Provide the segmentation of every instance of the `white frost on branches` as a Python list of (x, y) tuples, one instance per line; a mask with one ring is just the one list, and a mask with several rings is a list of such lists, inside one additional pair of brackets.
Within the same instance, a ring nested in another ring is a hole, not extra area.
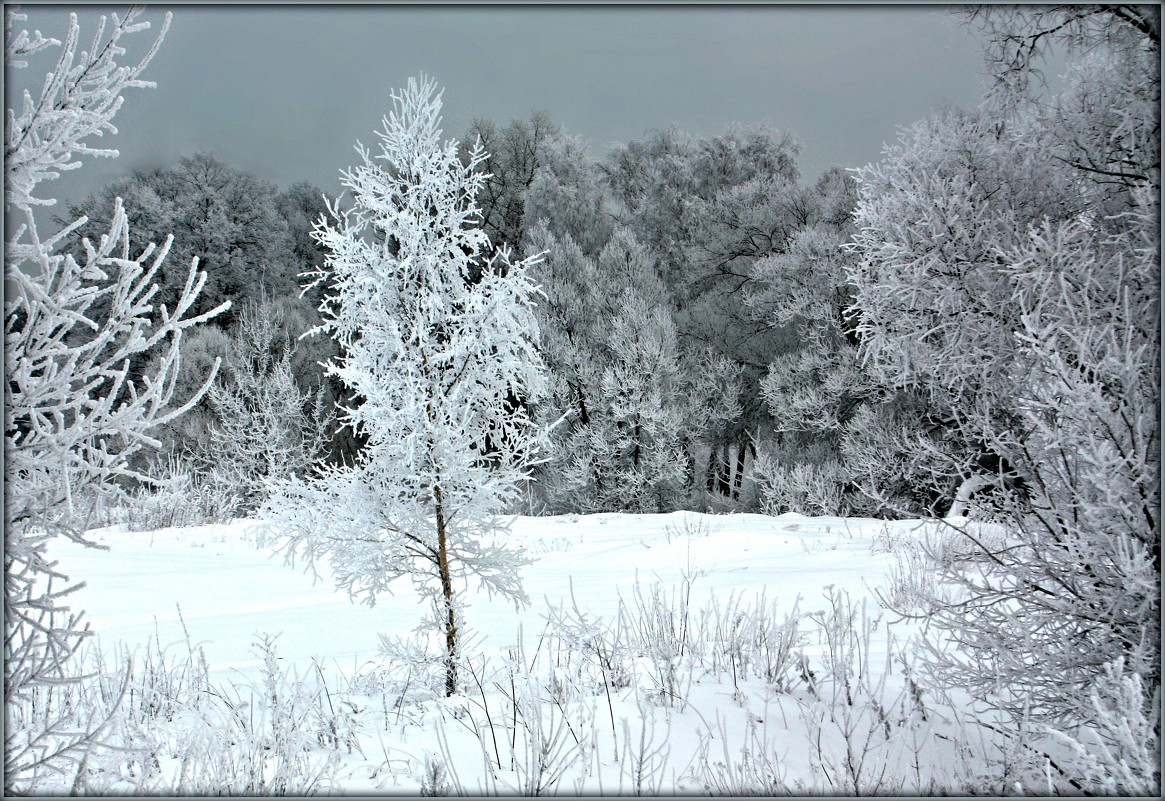
[[(149, 431), (181, 414), (201, 396), (201, 391), (184, 406), (168, 408), (179, 366), (178, 345), (183, 331), (220, 312), (227, 304), (202, 316), (185, 317), (206, 279), (193, 263), (175, 307), (155, 307), (156, 277), (170, 247), (169, 241), (133, 252), (125, 210), (117, 203), (109, 230), (96, 241), (84, 240), (82, 260), (57, 252), (62, 242), (87, 220), (78, 219), (56, 234), (42, 238), (34, 210), (54, 201), (33, 196), (39, 184), (80, 165), (77, 155), (114, 156), (116, 151), (91, 147), (90, 137), (116, 131), (112, 123), (126, 89), (151, 85), (138, 78), (161, 42), (161, 34), (137, 66), (120, 65), (122, 37), (148, 28), (135, 8), (122, 19), (114, 15), (108, 36), (103, 18), (89, 51), (78, 51), (79, 28), (74, 14), (55, 70), (48, 74), (39, 100), (24, 92), (20, 114), (9, 108), (5, 134), (5, 205), (12, 231), (5, 244), (6, 286), (5, 313), (6, 608), (6, 704), (28, 703), (38, 690), (70, 679), (68, 661), (86, 631), (62, 600), (73, 589), (44, 554), (48, 540), (61, 534), (87, 546), (85, 513), (99, 496), (117, 497), (125, 480), (146, 480), (130, 466), (129, 458), (141, 448), (158, 446)], [(69, 732), (42, 710), (42, 718), (8, 726), (5, 768), (8, 787), (77, 760), (92, 741), (93, 732)], [(7, 67), (23, 67), (25, 58), (61, 42), (12, 27), (23, 15), (7, 14)], [(142, 375), (141, 366), (151, 352), (163, 355), (156, 371)]]
[(217, 417), (200, 457), (209, 465), (211, 485), (224, 496), (237, 496), (236, 511), (248, 513), (260, 505), (265, 495), (267, 481), (307, 474), (323, 457), (327, 436), (332, 426), (332, 415), (326, 411), (322, 386), (313, 393), (301, 391), (294, 378), (292, 363), (295, 347), (286, 333), (279, 339), (285, 316), (274, 303), (249, 301), (240, 311), (230, 340), (223, 373), (207, 395)]
[[(958, 506), (1006, 526), (1006, 541), (980, 541), (972, 528), (950, 523), (976, 544), (975, 557), (960, 565), (935, 562), (940, 583), (959, 588), (956, 600), (932, 597), (925, 614), (934, 636), (924, 639), (927, 672), (1005, 714), (999, 724), (1008, 737), (1022, 738), (1027, 721), (1069, 730), (1086, 727), (1116, 750), (1065, 775), (1081, 791), (1160, 786), (1156, 766), (1119, 755), (1131, 740), (1116, 723), (1134, 724), (1143, 704), (1160, 702), (1160, 317), (1159, 29), (1133, 8), (1055, 7), (1032, 13), (982, 6), (997, 47), (1071, 36), (1069, 52), (1087, 52), (1089, 61), (1069, 74), (1066, 90), (1050, 98), (999, 95), (973, 112), (949, 112), (913, 126), (880, 164), (859, 171), (862, 188), (855, 218), (858, 265), (852, 270), (863, 355), (880, 377), (903, 388), (919, 387), (949, 410), (948, 428), (988, 458), (976, 458), (973, 448), (952, 465), (965, 477), (981, 474), (995, 486)], [(1092, 696), (1106, 686), (1118, 688), (1124, 700), (1100, 703)], [(1004, 70), (1028, 70), (1031, 64), (1003, 62)]]
[[(111, 14), (112, 26), (106, 39), (106, 18), (100, 19), (89, 50), (78, 51), (80, 30), (76, 14), (70, 14), (69, 28), (56, 66), (47, 76), (38, 100), (27, 90), (22, 92), (20, 114), (10, 107), (7, 111), (5, 137), (5, 188), (7, 204), (23, 209), (35, 205), (55, 205), (55, 199), (32, 197), (37, 184), (82, 166), (77, 156), (117, 157), (116, 149), (93, 147), (88, 139), (118, 132), (112, 121), (124, 101), (123, 92), (131, 88), (153, 88), (155, 83), (139, 79), (157, 51), (169, 27), (171, 16), (167, 13), (160, 32), (152, 47), (136, 65), (119, 64), (117, 59), (126, 54), (121, 37), (149, 29), (149, 21), (136, 21), (142, 10), (134, 7), (122, 18)], [(24, 30), (15, 31), (13, 24), (27, 19), (25, 15), (10, 12), (6, 16), (6, 64), (9, 69), (27, 67), (26, 58), (62, 42)]]

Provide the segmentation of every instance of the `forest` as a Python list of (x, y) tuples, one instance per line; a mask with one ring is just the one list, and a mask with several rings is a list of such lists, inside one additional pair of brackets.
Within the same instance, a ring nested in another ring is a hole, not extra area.
[[(1150, 794), (1160, 792), (1160, 9), (1151, 6), (984, 6), (957, 11), (980, 34), (991, 85), (975, 109), (944, 108), (905, 127), (874, 165), (840, 165), (807, 182), (791, 133), (728, 123), (713, 137), (662, 127), (601, 155), (542, 112), (441, 131), (441, 85), (424, 74), (394, 88), (380, 132), (338, 171), (345, 191), (337, 198), (304, 181), (282, 189), (205, 151), (113, 182), (67, 209), (48, 205), (54, 176), (96, 156), (120, 106), (142, 88), (170, 20), (152, 33), (138, 11), (111, 17), (89, 50), (75, 18), (59, 40), (26, 31), (6, 9), (6, 70), (42, 51), (61, 51), (40, 92), (11, 99), (5, 128), (5, 567), (5, 790), (101, 792), (327, 792), (306, 752), (342, 751), (334, 707), (328, 736), (293, 741), (294, 720), (271, 717), (272, 735), (245, 785), (226, 759), (204, 781), (107, 754), (135, 747), (151, 714), (173, 723), (215, 693), (178, 689), (199, 663), (147, 658), (150, 693), (166, 684), (174, 709), (147, 699), (143, 666), (102, 664), (74, 595), (88, 576), (65, 574), (54, 559), (59, 542), (104, 547), (91, 532), (115, 526), (125, 534), (245, 524), (247, 547), (278, 554), (370, 606), (402, 586), (419, 597), (422, 641), (385, 641), (383, 658), (427, 675), (431, 710), (471, 696), (488, 717), (489, 697), (470, 627), (480, 591), (529, 607), (522, 576), (537, 559), (512, 533), (537, 518), (703, 520), (852, 519), (865, 536), (893, 540), (919, 520), (937, 533), (894, 553), (897, 584), (877, 597), (885, 611), (916, 625), (917, 641), (893, 680), (978, 710), (933, 742), (999, 746), (957, 784), (854, 767), (857, 727), (839, 728), (849, 761), (818, 756), (815, 778), (781, 784), (773, 763), (706, 759), (672, 784), (643, 784), (659, 753), (640, 748), (638, 780), (617, 792), (844, 792)], [(683, 625), (662, 705), (677, 711), (676, 665), (741, 691), (736, 670), (749, 663), (766, 691), (818, 701), (826, 691), (797, 649), (796, 620), (817, 625), (829, 644), (834, 702), (865, 711), (861, 757), (888, 718), (859, 663), (865, 616), (829, 589), (830, 617), (788, 613), (782, 628), (762, 603), (742, 614), (756, 638), (730, 663), (720, 628)], [(590, 665), (596, 728), (619, 743), (611, 688), (638, 688), (631, 654), (674, 609), (638, 595), (612, 629), (565, 607), (550, 611), (561, 663)], [(480, 792), (570, 792), (556, 783), (592, 758), (574, 729), (569, 771), (538, 708), (569, 728), (580, 687), (520, 691), (509, 665), (510, 757), (524, 720), (528, 783), (503, 781), (496, 720), (475, 731), (498, 767)], [(421, 792), (474, 792), (429, 757), (410, 768)], [(1039, 68), (1050, 49), (1069, 55), (1069, 70), (1052, 92)], [(122, 37), (154, 42), (141, 62), (123, 63)], [(266, 714), (277, 715), (275, 652), (268, 649)], [(841, 641), (858, 666), (837, 667)], [(104, 714), (81, 715), (96, 693)]]

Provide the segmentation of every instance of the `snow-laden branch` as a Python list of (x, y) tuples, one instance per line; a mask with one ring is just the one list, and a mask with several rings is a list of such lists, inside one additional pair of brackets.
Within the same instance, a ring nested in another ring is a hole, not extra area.
[[(201, 315), (187, 316), (207, 279), (194, 260), (172, 309), (156, 303), (158, 273), (169, 252), (172, 240), (135, 248), (124, 208), (117, 202), (108, 229), (96, 240), (84, 239), (80, 256), (60, 252), (61, 244), (88, 221), (82, 217), (47, 238), (38, 227), (37, 209), (55, 201), (34, 195), (41, 183), (80, 166), (79, 156), (116, 156), (116, 150), (94, 147), (93, 138), (117, 132), (112, 121), (121, 106), (125, 89), (153, 86), (139, 77), (156, 52), (169, 24), (169, 14), (148, 52), (135, 66), (122, 65), (123, 38), (150, 28), (133, 8), (122, 18), (101, 19), (89, 50), (79, 50), (80, 30), (74, 14), (63, 42), (13, 28), (22, 15), (6, 15), (6, 65), (12, 68), (27, 66), (26, 57), (58, 45), (62, 51), (37, 100), (24, 91), (19, 110), (8, 109), (5, 133), (5, 208), (13, 227), (5, 243), (6, 293), (4, 310), (6, 515), (5, 582), (6, 703), (26, 703), (37, 689), (77, 679), (68, 663), (86, 631), (65, 598), (75, 589), (44, 555), (49, 539), (62, 535), (91, 546), (84, 534), (99, 498), (118, 498), (129, 481), (148, 479), (132, 467), (131, 458), (139, 450), (159, 445), (150, 432), (187, 411), (205, 392), (214, 375), (184, 405), (170, 406), (180, 368), (178, 347), (183, 332), (224, 310), (228, 304)], [(65, 731), (63, 723), (42, 710), (43, 731), (25, 731), (6, 739), (6, 788), (24, 782), (33, 787), (39, 772), (62, 769), (60, 763), (81, 760), (97, 733)], [(160, 354), (157, 369), (146, 374), (143, 367), (151, 354)], [(51, 756), (38, 742), (51, 743), (61, 758)], [(11, 737), (28, 737), (23, 746)]]

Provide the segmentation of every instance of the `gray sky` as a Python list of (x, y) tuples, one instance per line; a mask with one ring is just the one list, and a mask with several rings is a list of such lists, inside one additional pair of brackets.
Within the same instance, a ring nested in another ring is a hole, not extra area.
[[(258, 6), (157, 6), (146, 15), (159, 23), (166, 9), (174, 11), (173, 26), (146, 76), (157, 82), (156, 90), (131, 90), (116, 121), (121, 133), (112, 140), (122, 156), (115, 161), (90, 160), (82, 170), (58, 181), (53, 193), (70, 201), (135, 168), (173, 164), (179, 156), (205, 149), (282, 187), (306, 178), (331, 194), (339, 192), (338, 171), (352, 164), (356, 139), (371, 143), (390, 102), (389, 91), (423, 70), (445, 87), (445, 136), (457, 139), (476, 116), (503, 123), (537, 109), (590, 143), (593, 156), (672, 122), (697, 135), (712, 135), (731, 122), (769, 124), (794, 135), (802, 144), (801, 173), (810, 180), (832, 165), (859, 166), (879, 158), (883, 143), (895, 140), (897, 126), (911, 123), (942, 103), (972, 107), (983, 90), (981, 53), (975, 34), (939, 6), (528, 7)], [(29, 26), (60, 38), (69, 8), (81, 8), (82, 42), (92, 35), (97, 14), (91, 7), (25, 6)], [(35, 61), (18, 79), (41, 81), (48, 64)]]

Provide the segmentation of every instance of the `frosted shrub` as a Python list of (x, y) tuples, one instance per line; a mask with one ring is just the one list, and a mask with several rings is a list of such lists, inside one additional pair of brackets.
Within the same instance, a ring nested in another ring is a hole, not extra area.
[(892, 635), (886, 630), (886, 659), (876, 672), (871, 663), (871, 640), (881, 624), (880, 617), (869, 617), (864, 600), (860, 606), (853, 603), (847, 593), (827, 587), (828, 609), (808, 615), (818, 625), (821, 642), (820, 670), (814, 672), (808, 655), (802, 654), (802, 671), (811, 697), (800, 704), (801, 715), (807, 726), (812, 743), (812, 765), (826, 792), (858, 795), (901, 792), (913, 750), (917, 786), (926, 786), (918, 758), (919, 746), (917, 737), (909, 737), (926, 722), (927, 714), (920, 694), (912, 691), (910, 681), (902, 688), (892, 688), (887, 681), (893, 673), (894, 643)]
[(919, 547), (902, 548), (895, 552), (895, 560), (891, 566), (887, 578), (887, 586), (879, 591), (879, 601), (886, 607), (904, 614), (924, 615), (934, 608), (936, 602), (949, 602), (952, 598), (950, 590), (941, 588), (932, 561)]
[(834, 461), (818, 464), (800, 462), (791, 464), (781, 464), (763, 453), (756, 461), (755, 469), (761, 500), (761, 508), (766, 514), (777, 515), (787, 512), (794, 512), (806, 515), (836, 515), (845, 514), (846, 506), (841, 493), (845, 480), (840, 464)]
[[(571, 654), (561, 648), (561, 642), (544, 632), (536, 652), (528, 655), (521, 642), (507, 653), (500, 670), (489, 671), (486, 659), (479, 665), (464, 665), (478, 692), (466, 706), (457, 706), (453, 717), (472, 732), (480, 747), (485, 769), (485, 785), (476, 789), (463, 786), (455, 767), (466, 758), (463, 752), (453, 753), (441, 723), (439, 740), (441, 761), (427, 760), (421, 787), (445, 785), (442, 777), (456, 794), (522, 795), (537, 796), (555, 793), (571, 770), (580, 769), (585, 776), (593, 748), (595, 720), (594, 704), (588, 703), (578, 682), (561, 669), (564, 661), (571, 660)], [(435, 765), (442, 767), (439, 777)]]
[(511, 664), (509, 668), (515, 679), (510, 685), (512, 694), (505, 696), (506, 710), (516, 722), (511, 763), (514, 776), (512, 791), (525, 796), (541, 796), (554, 791), (570, 769), (585, 757), (588, 745), (584, 735), (593, 727), (593, 708), (581, 703), (574, 686), (563, 682), (543, 681), (529, 674), (521, 664)]
[(212, 684), (204, 651), (187, 639), (182, 643), (165, 647), (151, 639), (143, 653), (117, 654), (110, 661), (94, 637), (76, 656), (76, 671), (84, 671), (87, 680), (36, 690), (33, 706), (11, 707), (9, 721), (19, 732), (34, 731), (25, 715), (47, 702), (77, 726), (100, 735), (98, 742), (87, 744), (82, 758), (70, 741), (51, 732), (31, 742), (18, 735), (10, 741), (25, 762), (34, 754), (46, 755), (63, 745), (71, 748), (56, 757), (77, 760), (75, 771), (48, 771), (39, 786), (54, 793), (171, 795), (264, 794), (302, 795), (328, 789), (341, 755), (359, 749), (359, 722), (353, 706), (329, 691), (318, 668), (306, 675), (283, 669), (272, 637), (262, 636), (253, 647), (262, 664), (260, 681), (243, 680), (224, 685)]
[[(880, 380), (904, 390), (922, 392), (933, 406), (944, 410), (945, 465), (956, 510), (1007, 525), (1003, 548), (967, 535), (981, 553), (978, 561), (940, 564), (940, 583), (959, 587), (952, 603), (938, 597), (925, 610), (931, 675), (1005, 717), (998, 725), (1016, 743), (1024, 743), (1024, 725), (1066, 728), (1100, 721), (1089, 696), (1110, 661), (1118, 657), (1154, 691), (1160, 682), (1160, 41), (1155, 9), (983, 6), (972, 13), (985, 24), (997, 80), (992, 96), (975, 111), (945, 111), (909, 128), (880, 163), (861, 170), (854, 247), (859, 259), (850, 271), (863, 358)], [(1058, 95), (1028, 92), (1039, 59), (1053, 46), (1086, 58), (1072, 67)], [(958, 499), (955, 488), (979, 476), (992, 482), (992, 490)], [(919, 440), (911, 461), (919, 463), (935, 451)]]
[(380, 680), (382, 690), (397, 696), (399, 706), (403, 706), (407, 701), (428, 700), (440, 696), (444, 681), (444, 659), (432, 651), (428, 634), (422, 631), (409, 637), (391, 637), (381, 634), (379, 652), (386, 662)]
[(89, 765), (89, 781), (93, 788), (107, 791), (129, 785), (136, 793), (191, 795), (214, 794), (246, 794), (303, 795), (325, 790), (342, 754), (358, 746), (358, 726), (350, 706), (334, 699), (317, 671), (304, 676), (281, 668), (274, 637), (262, 635), (253, 647), (262, 664), (260, 682), (245, 680), (221, 686), (210, 683), (205, 653), (187, 640), (185, 656), (157, 646), (149, 648), (139, 664), (130, 663), (117, 669), (127, 675), (128, 689), (118, 725), (119, 748)]
[(199, 470), (195, 459), (186, 455), (173, 453), (153, 459), (147, 469), (152, 477), (149, 484), (136, 487), (123, 503), (118, 515), (130, 531), (151, 531), (171, 527), (183, 527), (226, 522), (231, 519), (238, 504), (237, 497), (230, 488), (212, 480)]
[[(598, 671), (598, 679), (594, 684), (602, 687), (609, 696), (611, 690), (621, 690), (632, 686), (634, 680), (631, 635), (624, 616), (620, 614), (614, 622), (609, 622), (580, 610), (574, 596), (572, 583), (571, 590), (572, 604), (570, 608), (550, 606), (547, 616), (547, 629), (553, 631), (569, 652), (578, 654)], [(590, 677), (580, 677), (585, 687)]]
[(888, 576), (887, 586), (876, 593), (884, 606), (906, 616), (926, 616), (939, 606), (953, 604), (960, 595), (959, 582), (952, 581), (949, 574), (973, 574), (990, 561), (984, 549), (997, 550), (1007, 545), (1006, 529), (994, 524), (969, 522), (937, 521), (930, 523), (925, 522), (906, 532), (899, 530), (891, 535), (890, 528), (884, 529), (874, 549), (894, 555)]
[[(714, 736), (711, 732), (701, 735), (696, 763), (689, 771), (705, 792), (713, 796), (735, 796), (739, 797), (758, 796), (767, 797), (792, 795), (793, 791), (785, 781), (779, 742), (770, 741), (767, 727), (749, 718), (744, 743), (733, 749), (722, 721), (718, 721), (719, 729)], [(720, 744), (720, 753), (714, 752), (712, 743), (718, 739)]]
[(419, 791), (419, 795), (423, 797), (442, 797), (451, 795), (453, 789), (448, 780), (448, 772), (445, 763), (434, 758), (430, 755), (426, 755)]
[(93, 670), (88, 658), (88, 640), (73, 652), (70, 660), (60, 666), (72, 680), (56, 684), (39, 683), (24, 690), (20, 702), (7, 704), (5, 711), (5, 758), (9, 767), (6, 777), (10, 793), (33, 786), (41, 793), (88, 792), (93, 784), (87, 765), (108, 757), (117, 739), (119, 708), (127, 694), (126, 678), (111, 672), (100, 673)]
[[(179, 795), (220, 794), (243, 795), (302, 795), (324, 790), (337, 765), (341, 749), (335, 747), (339, 729), (334, 715), (324, 708), (328, 702), (326, 690), (320, 683), (309, 684), (306, 678), (280, 669), (273, 638), (263, 636), (255, 645), (255, 652), (263, 661), (261, 685), (244, 682), (222, 687), (206, 687), (204, 695), (189, 705), (184, 724), (169, 731), (166, 742), (176, 766), (174, 773), (162, 777), (160, 788)], [(350, 742), (351, 732), (340, 735), (341, 742)]]
[(1094, 723), (1074, 736), (1053, 732), (1072, 749), (1071, 767), (1086, 792), (1101, 795), (1159, 796), (1161, 791), (1159, 736), (1160, 702), (1159, 693), (1151, 693), (1140, 675), (1127, 672), (1123, 659), (1105, 665), (1104, 675), (1092, 687), (1089, 700), (1095, 713)]
[(651, 683), (651, 697), (663, 705), (682, 711), (687, 708), (689, 691), (693, 681), (694, 649), (704, 644), (692, 636), (693, 620), (689, 594), (681, 591), (674, 591), (669, 598), (659, 584), (652, 585), (647, 592), (637, 583), (633, 589), (631, 605), (627, 610), (636, 654)]
[(722, 608), (715, 596), (711, 599), (708, 610), (708, 644), (705, 650), (714, 673), (731, 670), (734, 682), (747, 680), (754, 675), (779, 692), (788, 692), (795, 683), (792, 676), (798, 653), (806, 635), (800, 630), (801, 613), (799, 597), (782, 619), (778, 615), (776, 601), (771, 602), (762, 594), (749, 604), (733, 594)]

